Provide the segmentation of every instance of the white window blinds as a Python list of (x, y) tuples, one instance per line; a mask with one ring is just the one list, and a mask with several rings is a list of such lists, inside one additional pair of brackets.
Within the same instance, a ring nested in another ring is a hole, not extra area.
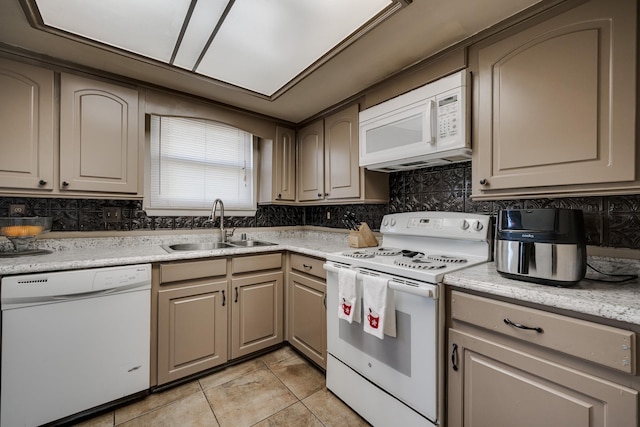
[(253, 150), (252, 135), (237, 128), (209, 120), (152, 115), (150, 126), (150, 158), (149, 167), (150, 191), (145, 208), (164, 210), (186, 210), (209, 209), (216, 198), (222, 199), (226, 210), (235, 211), (255, 211), (256, 205), (254, 186)]

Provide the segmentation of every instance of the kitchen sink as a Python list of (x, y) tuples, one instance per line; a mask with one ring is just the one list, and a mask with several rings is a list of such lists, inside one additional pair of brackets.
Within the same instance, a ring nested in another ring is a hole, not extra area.
[(168, 245), (163, 245), (162, 247), (169, 252), (180, 251), (186, 251), (209, 250), (228, 248), (231, 248), (235, 246), (228, 243), (222, 242), (203, 242), (201, 243), (187, 243)]
[(277, 244), (269, 242), (256, 240), (236, 240), (238, 241), (233, 241), (229, 242), (231, 245), (241, 247), (253, 247), (268, 246), (272, 246), (277, 245)]

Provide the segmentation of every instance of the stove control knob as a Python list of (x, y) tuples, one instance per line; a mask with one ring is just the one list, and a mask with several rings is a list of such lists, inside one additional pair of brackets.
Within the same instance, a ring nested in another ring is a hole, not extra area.
[(396, 220), (392, 218), (390, 221), (391, 228), (392, 227), (396, 225)]
[(467, 220), (463, 219), (460, 223), (460, 227), (462, 230), (466, 230), (468, 229), (470, 225)]
[(483, 222), (477, 221), (473, 224), (473, 229), (476, 231), (481, 231), (484, 227), (482, 223)]
[(382, 225), (386, 227), (387, 226), (389, 222), (388, 219), (384, 219), (382, 223)]

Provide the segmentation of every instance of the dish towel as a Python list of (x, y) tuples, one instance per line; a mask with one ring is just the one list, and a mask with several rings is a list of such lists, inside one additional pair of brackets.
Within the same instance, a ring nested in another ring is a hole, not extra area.
[(358, 291), (359, 287), (356, 278), (356, 272), (346, 268), (340, 268), (338, 274), (338, 296), (339, 300), (338, 305), (338, 318), (343, 319), (350, 323), (354, 321), (359, 322), (361, 321), (359, 301), (360, 301), (360, 296)]
[(372, 276), (362, 275), (362, 288), (364, 317), (363, 321), (364, 327), (364, 331), (377, 337), (382, 340), (385, 334), (392, 337), (396, 337), (395, 300), (393, 290), (388, 288), (388, 279)]

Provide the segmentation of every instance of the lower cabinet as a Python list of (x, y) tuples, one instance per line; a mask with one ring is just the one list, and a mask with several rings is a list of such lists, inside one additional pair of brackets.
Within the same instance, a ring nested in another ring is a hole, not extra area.
[(291, 271), (288, 276), (288, 285), (289, 343), (322, 368), (326, 368), (326, 292), (325, 273), (322, 268), (323, 260), (296, 254), (291, 254)]
[[(631, 387), (632, 367), (635, 363), (635, 340), (632, 332), (576, 319), (460, 293), (453, 291), (451, 299), (451, 326), (448, 335), (447, 404), (447, 426), (552, 426), (595, 427), (599, 426), (636, 427), (638, 423), (638, 391)], [(591, 355), (601, 358), (598, 363), (592, 363)], [(584, 333), (577, 335), (572, 333), (578, 330)]]
[(163, 384), (227, 362), (227, 318), (228, 305), (226, 300), (227, 280), (214, 281), (168, 289), (161, 289), (158, 294), (158, 322), (160, 326), (158, 332), (158, 384)]
[(228, 292), (227, 261), (224, 257), (199, 260), (174, 262), (155, 265), (152, 270), (152, 316), (153, 320), (152, 348), (157, 348), (155, 363), (156, 368), (152, 375), (152, 384), (161, 385), (225, 363), (228, 359)]
[(283, 273), (280, 271), (247, 276), (240, 278), (234, 278), (231, 283), (233, 291), (231, 334), (231, 357), (235, 358), (247, 355), (254, 352), (283, 342)]

